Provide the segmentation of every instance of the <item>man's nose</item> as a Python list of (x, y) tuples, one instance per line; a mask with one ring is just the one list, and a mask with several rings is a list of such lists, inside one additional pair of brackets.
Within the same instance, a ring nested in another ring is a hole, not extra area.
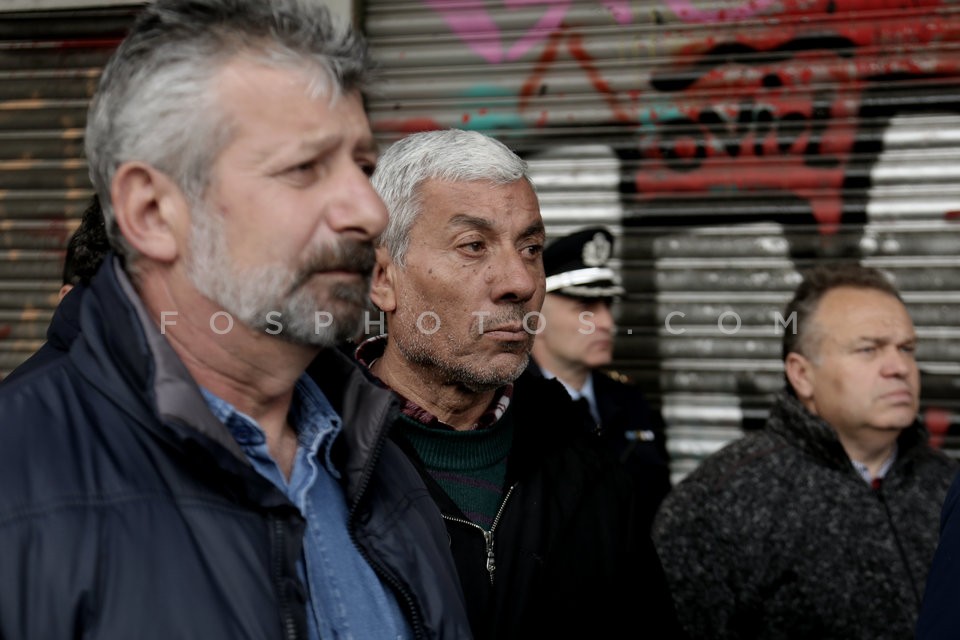
[(499, 301), (526, 302), (545, 288), (545, 278), (542, 263), (526, 258), (515, 251), (506, 251), (504, 256), (497, 256), (488, 267), (488, 281), (493, 285), (493, 299)]
[(372, 186), (368, 176), (359, 166), (351, 162), (340, 171), (340, 179), (334, 183), (336, 191), (328, 208), (328, 225), (334, 230), (340, 233), (353, 233), (364, 239), (374, 239), (385, 229), (388, 218), (387, 210), (383, 202)]
[(612, 330), (615, 324), (611, 307), (609, 304), (602, 302), (591, 306), (591, 310), (594, 314), (592, 321), (598, 329), (608, 331)]
[(883, 375), (892, 376), (903, 377), (909, 374), (916, 366), (916, 362), (912, 353), (905, 351), (899, 347), (895, 346), (891, 346), (884, 354), (884, 358), (882, 368)]

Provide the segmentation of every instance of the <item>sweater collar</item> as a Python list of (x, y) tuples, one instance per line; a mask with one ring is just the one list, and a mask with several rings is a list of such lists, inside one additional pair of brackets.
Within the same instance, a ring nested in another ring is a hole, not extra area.
[[(487, 409), (479, 418), (474, 430), (488, 429), (494, 425), (504, 416), (512, 398), (513, 390), (513, 384), (508, 384), (498, 390)], [(373, 374), (371, 367), (376, 360), (382, 357), (388, 340), (386, 334), (367, 339), (358, 346), (355, 352), (355, 357), (368, 371), (371, 377), (384, 388), (388, 386)], [(451, 431), (456, 431), (453, 427), (443, 422), (432, 413), (394, 391), (401, 401), (401, 411), (403, 415), (419, 424), (430, 428)]]

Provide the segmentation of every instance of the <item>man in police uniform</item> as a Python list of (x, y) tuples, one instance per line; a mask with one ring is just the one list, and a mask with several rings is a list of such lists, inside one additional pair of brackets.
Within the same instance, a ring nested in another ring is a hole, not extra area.
[(647, 525), (651, 524), (657, 508), (671, 486), (663, 423), (658, 413), (648, 404), (641, 391), (620, 374), (600, 369), (611, 364), (616, 329), (611, 309), (613, 300), (625, 293), (608, 261), (613, 256), (613, 236), (604, 228), (584, 229), (552, 242), (543, 252), (547, 294), (542, 309), (542, 320), (532, 353), (534, 363), (547, 378), (556, 377), (584, 410), (588, 427), (593, 429), (636, 480), (641, 514)]

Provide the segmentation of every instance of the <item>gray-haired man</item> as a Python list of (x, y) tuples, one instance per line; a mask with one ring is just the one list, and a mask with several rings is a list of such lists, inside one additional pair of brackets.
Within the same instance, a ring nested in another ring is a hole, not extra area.
[(332, 346), (359, 332), (374, 259), (373, 240), (386, 225), (386, 210), (368, 181), (378, 157), (361, 98), (369, 67), (364, 45), (353, 33), (334, 27), (319, 0), (158, 0), (145, 9), (105, 70), (87, 122), (86, 150), (116, 257), (109, 256), (81, 302), (81, 332), (67, 355), (0, 388), (0, 638), (61, 638), (455, 638), (470, 634), (443, 524), (415, 469), (385, 435), (396, 401)]

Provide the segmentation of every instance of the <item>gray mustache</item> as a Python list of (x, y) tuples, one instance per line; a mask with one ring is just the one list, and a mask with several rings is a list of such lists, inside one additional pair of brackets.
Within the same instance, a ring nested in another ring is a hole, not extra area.
[[(482, 324), (484, 331), (489, 331), (501, 327), (518, 323), (522, 323), (528, 311), (521, 305), (515, 305), (507, 308), (498, 313), (483, 317)], [(479, 319), (475, 322), (479, 326), (481, 321)]]
[(336, 244), (323, 247), (314, 253), (298, 271), (289, 291), (293, 291), (299, 288), (316, 273), (335, 271), (350, 272), (361, 274), (367, 278), (371, 276), (376, 260), (375, 250), (372, 243), (353, 240), (344, 240)]
[(372, 243), (353, 240), (344, 240), (335, 245), (324, 247), (309, 260), (302, 271), (306, 274), (327, 271), (339, 271), (354, 272), (366, 275), (370, 274), (375, 266), (376, 254)]

